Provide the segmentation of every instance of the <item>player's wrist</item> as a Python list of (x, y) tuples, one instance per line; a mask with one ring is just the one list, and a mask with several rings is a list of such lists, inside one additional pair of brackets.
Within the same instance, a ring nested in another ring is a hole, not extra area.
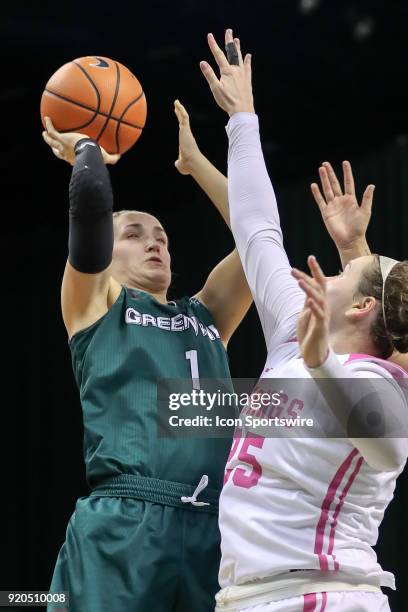
[(197, 145), (197, 149), (193, 151), (186, 155), (183, 155), (183, 165), (189, 172), (192, 176), (196, 172), (202, 167), (206, 160), (205, 156), (201, 152)]
[(241, 113), (246, 113), (255, 114), (255, 112), (254, 105), (250, 103), (246, 103), (244, 104), (240, 104), (235, 106), (228, 110), (228, 113), (230, 117), (231, 117), (236, 114)]
[(366, 237), (365, 233), (361, 234), (347, 240), (343, 239), (344, 240), (335, 240), (336, 245), (338, 249), (345, 250), (350, 250), (355, 248), (368, 246), (367, 245)]
[(73, 143), (73, 147), (75, 155), (82, 151), (85, 146), (89, 145), (99, 147), (98, 143), (94, 140), (86, 136), (78, 136), (77, 140)]
[(365, 236), (365, 235), (346, 242), (344, 241), (340, 243), (336, 241), (336, 246), (339, 253), (342, 259), (345, 258), (352, 259), (370, 254), (371, 252)]
[(310, 355), (308, 359), (304, 360), (307, 367), (313, 370), (322, 367), (327, 361), (330, 354), (330, 350), (328, 346), (324, 346), (313, 355)]

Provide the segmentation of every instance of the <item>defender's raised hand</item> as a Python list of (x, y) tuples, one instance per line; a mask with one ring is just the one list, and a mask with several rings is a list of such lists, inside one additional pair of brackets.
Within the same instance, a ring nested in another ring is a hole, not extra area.
[[(46, 130), (41, 133), (45, 141), (50, 147), (55, 155), (59, 158), (73, 165), (75, 164), (75, 146), (78, 141), (88, 137), (85, 135), (80, 133), (72, 132), (62, 133), (57, 131), (54, 127), (50, 118), (45, 116)], [(100, 148), (105, 164), (115, 164), (120, 158), (119, 154), (114, 155), (107, 153), (101, 146)]]
[(356, 196), (353, 176), (351, 166), (348, 161), (343, 161), (344, 193), (330, 162), (324, 162), (319, 169), (319, 172), (324, 198), (316, 182), (311, 185), (311, 190), (315, 200), (319, 207), (323, 220), (328, 231), (339, 250), (352, 248), (358, 241), (365, 240), (366, 231), (370, 220), (374, 190), (374, 185), (368, 185), (363, 195), (361, 206), (359, 206)]
[(220, 70), (220, 78), (218, 78), (210, 65), (205, 61), (200, 62), (200, 67), (209, 85), (217, 104), (231, 116), (236, 113), (241, 112), (246, 112), (255, 113), (254, 108), (251, 77), (251, 58), (250, 54), (246, 54), (245, 59), (242, 58), (239, 39), (233, 37), (233, 33), (231, 29), (227, 29), (225, 35), (225, 44), (235, 44), (236, 50), (238, 57), (238, 65), (230, 64), (212, 34), (208, 34), (208, 43), (211, 51)]
[(330, 314), (326, 291), (326, 279), (317, 261), (314, 256), (309, 256), (308, 261), (311, 276), (301, 271), (294, 268), (291, 273), (298, 281), (299, 286), (305, 293), (306, 298), (303, 310), (299, 317), (297, 327), (297, 336), (301, 353), (305, 363), (308, 367), (315, 368), (320, 366), (327, 358), (329, 351), (329, 326)]

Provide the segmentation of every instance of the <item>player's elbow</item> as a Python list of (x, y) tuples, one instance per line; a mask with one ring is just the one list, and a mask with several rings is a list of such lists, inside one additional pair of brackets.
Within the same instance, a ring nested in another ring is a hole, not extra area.
[(385, 472), (394, 472), (399, 470), (401, 466), (401, 462), (398, 461), (396, 457), (392, 457), (385, 455), (378, 458), (372, 459), (369, 464), (372, 468), (378, 471)]
[(265, 249), (272, 247), (282, 250), (283, 248), (282, 234), (279, 228), (271, 227), (260, 228), (247, 229), (246, 244), (246, 249), (247, 251), (258, 248)]
[(392, 472), (399, 471), (405, 463), (408, 455), (408, 441), (405, 439), (397, 439), (393, 438), (385, 439), (371, 439), (361, 438), (354, 440), (355, 445), (361, 453), (367, 464), (372, 468), (378, 471), (385, 472)]

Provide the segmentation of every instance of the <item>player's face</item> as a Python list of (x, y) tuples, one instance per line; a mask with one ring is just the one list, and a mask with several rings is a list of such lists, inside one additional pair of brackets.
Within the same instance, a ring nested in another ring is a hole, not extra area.
[(153, 293), (167, 291), (171, 281), (170, 256), (168, 249), (168, 238), (159, 221), (154, 217), (146, 213), (138, 212), (132, 212), (121, 215), (114, 220), (115, 236), (113, 255), (112, 272), (113, 276), (121, 282)]
[(368, 265), (372, 264), (374, 256), (370, 255), (357, 258), (349, 262), (344, 269), (339, 275), (327, 278), (327, 293), (331, 314), (331, 327), (337, 327), (345, 322), (345, 313), (355, 305), (358, 292), (359, 281), (362, 273)]

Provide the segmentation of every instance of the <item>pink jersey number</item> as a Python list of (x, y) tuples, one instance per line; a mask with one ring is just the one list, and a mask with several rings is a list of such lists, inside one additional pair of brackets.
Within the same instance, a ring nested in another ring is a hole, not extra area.
[[(235, 437), (228, 460), (228, 464), (233, 458), (242, 440), (242, 445), (239, 451), (237, 459), (251, 466), (253, 468), (249, 471), (242, 468), (236, 468), (233, 475), (233, 483), (237, 486), (245, 488), (250, 488), (256, 486), (262, 473), (262, 469), (261, 466), (254, 455), (248, 452), (249, 447), (263, 448), (264, 437), (253, 434), (249, 437), (241, 439), (240, 436), (242, 431), (238, 430)], [(233, 470), (228, 468), (225, 473), (224, 484), (227, 482)]]

